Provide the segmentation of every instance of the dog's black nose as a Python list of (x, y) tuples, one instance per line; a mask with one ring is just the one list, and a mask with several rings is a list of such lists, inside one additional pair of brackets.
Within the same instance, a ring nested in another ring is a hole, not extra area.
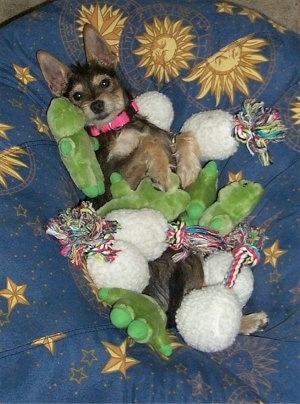
[(100, 100), (96, 100), (98, 101), (94, 101), (90, 106), (91, 110), (96, 114), (98, 114), (104, 111), (104, 102)]

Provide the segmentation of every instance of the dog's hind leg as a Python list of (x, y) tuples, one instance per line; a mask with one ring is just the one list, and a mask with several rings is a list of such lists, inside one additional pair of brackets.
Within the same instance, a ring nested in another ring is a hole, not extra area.
[(269, 320), (267, 314), (263, 311), (255, 313), (253, 313), (248, 315), (244, 315), (242, 318), (240, 329), (240, 333), (245, 335), (249, 335), (254, 333), (258, 331), (263, 331), (266, 327), (268, 324)]

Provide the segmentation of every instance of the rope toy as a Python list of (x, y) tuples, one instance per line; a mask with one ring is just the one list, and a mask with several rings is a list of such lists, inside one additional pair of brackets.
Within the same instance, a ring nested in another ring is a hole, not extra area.
[(223, 282), (226, 287), (232, 288), (239, 273), (244, 265), (253, 267), (259, 263), (260, 259), (260, 250), (263, 246), (266, 239), (262, 229), (250, 226), (246, 223), (239, 224), (232, 232), (222, 238), (219, 233), (207, 228), (196, 226), (185, 227), (183, 222), (178, 222), (170, 225), (167, 234), (167, 241), (172, 250), (182, 250), (173, 256), (174, 263), (184, 259), (190, 254), (197, 251), (210, 256), (215, 250), (231, 251), (233, 256), (233, 262), (231, 267), (226, 274)]
[(228, 247), (231, 246), (233, 258), (233, 262), (231, 267), (226, 274), (223, 282), (226, 287), (232, 288), (238, 274), (244, 265), (254, 267), (260, 262), (260, 251), (263, 247), (264, 243), (267, 238), (263, 233), (263, 229), (249, 226), (245, 223), (242, 223), (234, 229), (232, 233), (225, 237), (225, 242), (227, 243)]
[(181, 250), (179, 253), (175, 254), (172, 258), (175, 263), (184, 259), (192, 252), (200, 251), (205, 255), (209, 255), (216, 250), (223, 250), (227, 248), (224, 240), (219, 233), (211, 229), (199, 226), (189, 226), (185, 227), (185, 222), (177, 222), (169, 225), (169, 229), (166, 236), (166, 241), (171, 249), (175, 250)]
[(61, 255), (68, 257), (73, 264), (82, 268), (84, 267), (84, 256), (94, 254), (99, 254), (107, 262), (112, 262), (116, 257), (119, 250), (113, 249), (112, 245), (114, 240), (114, 234), (120, 226), (117, 221), (110, 221), (100, 218), (92, 207), (91, 202), (82, 202), (82, 204), (72, 209), (70, 207), (65, 211), (60, 213), (56, 219), (52, 219), (48, 222), (46, 233), (52, 235), (57, 238), (62, 246)]
[(241, 245), (234, 249), (232, 253), (234, 259), (231, 268), (227, 273), (224, 279), (224, 283), (227, 288), (232, 288), (235, 282), (237, 276), (243, 266), (245, 265), (253, 267), (253, 266), (257, 265), (260, 260), (260, 255), (259, 250), (255, 247), (248, 245)]
[(247, 145), (247, 147), (251, 155), (258, 153), (263, 167), (272, 164), (272, 162), (268, 152), (268, 145), (271, 141), (275, 143), (283, 141), (285, 138), (286, 128), (281, 121), (278, 110), (264, 107), (264, 102), (258, 102), (254, 99), (247, 99), (243, 102), (241, 111), (234, 116), (234, 124), (235, 124), (233, 136), (235, 139)]

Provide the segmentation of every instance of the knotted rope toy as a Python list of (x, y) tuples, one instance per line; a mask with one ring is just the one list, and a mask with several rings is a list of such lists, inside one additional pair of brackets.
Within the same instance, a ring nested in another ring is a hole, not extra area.
[(85, 264), (83, 259), (86, 255), (99, 254), (107, 262), (112, 262), (116, 257), (118, 251), (112, 247), (114, 239), (114, 234), (120, 226), (116, 221), (110, 221), (103, 219), (97, 215), (90, 202), (82, 202), (82, 204), (72, 209), (70, 207), (65, 211), (60, 213), (58, 217), (49, 221), (47, 228), (46, 233), (52, 235), (57, 238), (62, 246), (61, 254), (69, 258), (73, 264), (82, 268)]
[(231, 251), (233, 256), (233, 262), (231, 267), (226, 274), (223, 283), (229, 288), (233, 287), (238, 274), (244, 265), (253, 267), (259, 263), (260, 259), (260, 250), (263, 247), (266, 237), (259, 228), (250, 226), (246, 223), (241, 223), (230, 233), (223, 237), (217, 232), (208, 228), (197, 226), (185, 227), (183, 222), (178, 222), (174, 224), (170, 224), (166, 239), (171, 249), (182, 250), (173, 256), (173, 260), (176, 262), (183, 260), (190, 254), (197, 251), (207, 256), (211, 254), (216, 250)]
[(276, 143), (285, 140), (286, 128), (281, 121), (278, 110), (264, 107), (264, 102), (258, 102), (254, 99), (246, 99), (242, 105), (242, 108), (240, 112), (234, 116), (234, 124), (235, 124), (233, 136), (235, 139), (247, 145), (247, 147), (251, 155), (258, 153), (263, 166), (267, 166), (273, 163), (272, 162), (268, 150), (268, 144), (272, 142)]
[(244, 223), (236, 227), (233, 232), (226, 236), (224, 241), (228, 247), (232, 249), (233, 261), (231, 268), (227, 271), (223, 282), (226, 287), (232, 288), (235, 282), (237, 276), (244, 265), (254, 267), (260, 262), (260, 251), (262, 248), (267, 237), (263, 234), (263, 230), (256, 227), (250, 227), (248, 224)]
[(166, 236), (166, 242), (168, 243), (170, 248), (176, 251), (182, 250), (172, 257), (174, 262), (178, 262), (186, 258), (190, 254), (197, 251), (202, 253), (205, 255), (209, 255), (216, 250), (225, 250), (226, 246), (225, 242), (218, 232), (208, 228), (199, 226), (185, 226), (185, 222), (178, 222), (169, 224), (169, 229)]

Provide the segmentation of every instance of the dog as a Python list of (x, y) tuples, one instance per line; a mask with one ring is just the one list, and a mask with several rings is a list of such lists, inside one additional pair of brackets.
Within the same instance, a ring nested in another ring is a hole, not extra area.
[[(109, 190), (109, 180), (111, 172), (118, 171), (130, 185), (135, 190), (141, 180), (147, 176), (151, 178), (155, 186), (162, 190), (169, 190), (171, 169), (178, 173), (181, 183), (181, 187), (185, 188), (195, 181), (201, 169), (200, 160), (201, 151), (198, 143), (192, 133), (186, 131), (178, 136), (174, 145), (170, 133), (155, 126), (137, 113), (137, 107), (132, 98), (118, 77), (116, 71), (118, 59), (106, 42), (91, 24), (86, 24), (83, 31), (84, 45), (87, 63), (83, 65), (78, 64), (72, 69), (48, 52), (39, 50), (37, 57), (42, 73), (54, 97), (65, 96), (75, 105), (82, 109), (86, 118), (86, 125), (91, 134), (101, 136), (101, 146), (97, 154), (106, 182), (106, 190)], [(175, 327), (175, 314), (185, 294), (194, 289), (204, 287), (203, 258), (201, 253), (190, 254), (186, 259), (175, 263), (172, 258), (174, 254), (173, 250), (167, 249), (159, 259), (149, 263), (150, 275), (149, 284), (143, 292), (156, 300), (167, 314), (167, 327)], [(266, 325), (266, 319), (257, 312), (242, 319), (241, 332), (247, 334), (255, 332)], [(111, 198), (109, 191), (105, 195), (92, 200), (93, 206), (96, 210)], [(127, 123), (120, 125), (120, 120)]]
[[(87, 65), (77, 65), (73, 70), (46, 51), (39, 51), (37, 57), (43, 75), (54, 97), (65, 96), (75, 105), (82, 109), (85, 115), (87, 127), (93, 135), (101, 135), (101, 146), (97, 155), (105, 177), (108, 181), (113, 171), (118, 171), (134, 190), (141, 180), (148, 176), (153, 180), (154, 186), (161, 190), (167, 190), (171, 187), (170, 175), (171, 171), (177, 171), (183, 189), (195, 181), (201, 169), (200, 160), (200, 147), (192, 133), (186, 132), (179, 135), (173, 144), (170, 133), (157, 127), (138, 114), (136, 105), (118, 77), (116, 71), (118, 59), (107, 43), (92, 25), (86, 24), (83, 31), (84, 45)], [(123, 127), (122, 121), (126, 122)], [(105, 188), (109, 190), (109, 185)]]

